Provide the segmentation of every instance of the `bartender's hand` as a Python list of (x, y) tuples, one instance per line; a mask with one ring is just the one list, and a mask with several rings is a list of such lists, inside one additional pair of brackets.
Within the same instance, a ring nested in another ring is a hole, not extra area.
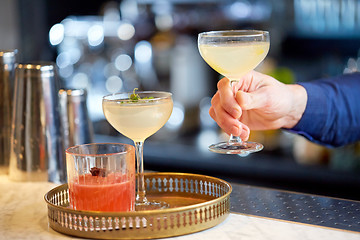
[(295, 126), (301, 118), (306, 106), (307, 100), (307, 95), (306, 91), (301, 85), (293, 84), (286, 85), (267, 75), (252, 71), (238, 81), (233, 83), (233, 88), (231, 88), (229, 80), (225, 77), (218, 82), (218, 90), (211, 100), (212, 105), (209, 111), (210, 115), (225, 132), (230, 135), (239, 136), (244, 140), (248, 139), (251, 130), (266, 130), (284, 128), (291, 128)]

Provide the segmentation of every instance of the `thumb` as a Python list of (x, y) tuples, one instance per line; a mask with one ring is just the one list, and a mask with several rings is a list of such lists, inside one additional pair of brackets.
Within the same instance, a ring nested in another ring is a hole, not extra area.
[(259, 89), (260, 90), (258, 90), (251, 92), (238, 91), (236, 94), (236, 99), (239, 105), (242, 109), (243, 110), (248, 110), (261, 108), (265, 106), (267, 101), (267, 97), (266, 94)]

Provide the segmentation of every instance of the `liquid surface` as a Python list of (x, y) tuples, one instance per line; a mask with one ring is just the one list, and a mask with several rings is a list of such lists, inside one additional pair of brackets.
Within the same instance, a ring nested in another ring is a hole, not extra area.
[(218, 45), (202, 44), (199, 47), (200, 53), (202, 57), (214, 70), (230, 79), (230, 80), (235, 81), (248, 72), (254, 69), (266, 56), (269, 50), (270, 44), (269, 42), (248, 42), (240, 43), (230, 43)]
[(103, 108), (104, 114), (107, 120), (117, 131), (136, 142), (141, 142), (158, 131), (167, 121), (172, 113), (173, 103), (171, 99), (161, 99), (163, 100), (146, 102), (140, 101), (136, 103), (116, 101), (103, 101)]
[(126, 175), (114, 174), (112, 173), (105, 177), (97, 176), (93, 176), (90, 174), (81, 175), (69, 183), (70, 205), (73, 209), (77, 210), (100, 211), (133, 211), (135, 206), (135, 179), (129, 179)]

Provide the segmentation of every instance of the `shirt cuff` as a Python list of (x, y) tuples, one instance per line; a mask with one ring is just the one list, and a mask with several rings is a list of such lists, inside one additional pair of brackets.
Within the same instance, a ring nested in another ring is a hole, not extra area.
[(324, 145), (324, 143), (318, 141), (319, 137), (315, 134), (319, 132), (319, 128), (323, 128), (326, 123), (324, 119), (326, 119), (324, 110), (327, 106), (326, 98), (324, 90), (320, 86), (313, 84), (310, 82), (303, 82), (298, 84), (304, 87), (307, 93), (307, 98), (308, 96), (306, 107), (302, 117), (298, 123), (292, 128), (287, 130), (294, 133), (301, 135), (313, 142)]

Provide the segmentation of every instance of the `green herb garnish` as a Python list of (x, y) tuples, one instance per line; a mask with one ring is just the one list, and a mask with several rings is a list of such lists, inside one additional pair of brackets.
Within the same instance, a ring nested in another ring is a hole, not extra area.
[(137, 92), (134, 91), (138, 90), (138, 88), (134, 88), (133, 92), (130, 96), (129, 99), (135, 101), (137, 101), (141, 99), (139, 95), (135, 93)]
[(133, 93), (129, 96), (129, 100), (131, 100), (131, 102), (137, 102), (142, 100), (153, 99), (155, 98), (153, 97), (147, 97), (141, 98), (136, 92), (137, 89), (138, 91), (138, 88), (134, 88)]

